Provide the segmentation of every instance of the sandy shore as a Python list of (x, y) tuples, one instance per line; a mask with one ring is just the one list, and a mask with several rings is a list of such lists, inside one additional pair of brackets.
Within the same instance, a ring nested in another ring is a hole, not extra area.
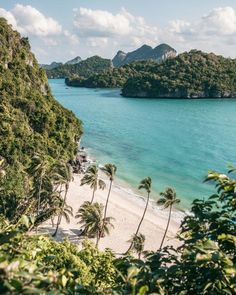
[[(129, 243), (127, 242), (135, 231), (142, 215), (145, 204), (145, 198), (136, 195), (130, 191), (120, 187), (114, 183), (111, 193), (107, 216), (111, 216), (116, 219), (113, 222), (115, 228), (111, 230), (110, 236), (107, 236), (101, 239), (99, 247), (102, 251), (106, 248), (110, 248), (116, 253), (122, 253), (127, 250)], [(156, 206), (154, 201), (151, 201), (141, 228), (140, 232), (144, 234), (146, 238), (145, 245), (145, 250), (155, 250), (159, 247), (166, 226), (168, 215), (168, 210), (162, 210)], [(80, 182), (81, 176), (75, 175), (74, 180), (70, 185), (67, 199), (67, 203), (73, 208), (74, 215), (83, 202), (91, 199), (92, 192), (89, 186), (80, 186)], [(70, 223), (68, 225), (63, 219), (58, 233), (58, 239), (60, 240), (66, 237), (73, 242), (77, 244), (81, 244), (81, 239), (78, 235), (80, 228), (77, 218), (71, 217)], [(181, 220), (183, 218), (184, 214), (176, 210), (174, 210), (172, 214), (172, 218), (166, 240), (165, 244), (176, 246), (180, 244), (175, 237), (178, 231)], [(95, 201), (105, 204), (108, 190), (108, 182), (107, 187), (104, 191), (100, 190), (97, 191), (95, 197)], [(53, 230), (50, 222), (48, 222), (42, 226), (40, 232), (52, 232)]]

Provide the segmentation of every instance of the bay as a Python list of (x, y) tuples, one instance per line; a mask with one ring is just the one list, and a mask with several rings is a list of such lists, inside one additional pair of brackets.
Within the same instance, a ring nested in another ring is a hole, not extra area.
[(82, 145), (89, 149), (90, 154), (96, 158), (100, 164), (113, 163), (118, 167), (117, 175), (121, 184), (126, 185), (136, 191), (140, 180), (147, 176), (151, 177), (153, 181), (153, 189), (152, 198), (157, 198), (159, 193), (169, 186), (175, 188), (181, 200), (181, 207), (188, 208), (194, 198), (203, 198), (214, 192), (214, 185), (203, 183), (204, 178), (209, 170), (215, 170), (226, 173), (228, 164), (236, 164), (236, 99), (208, 99), (204, 100), (172, 99), (146, 99), (124, 98), (120, 95), (120, 90), (102, 89), (91, 89), (66, 87), (62, 79), (49, 80), (51, 89), (56, 99), (65, 107), (73, 111), (84, 123), (84, 135), (82, 141)]

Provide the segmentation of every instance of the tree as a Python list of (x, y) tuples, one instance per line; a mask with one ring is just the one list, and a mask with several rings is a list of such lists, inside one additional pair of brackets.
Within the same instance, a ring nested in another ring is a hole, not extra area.
[(138, 254), (138, 258), (140, 259), (144, 249), (145, 237), (142, 233), (138, 233), (140, 234), (134, 235), (132, 237), (129, 241), (132, 245), (131, 251), (132, 250), (133, 250)]
[[(44, 180), (47, 176), (51, 168), (51, 165), (47, 157), (39, 154), (35, 154), (32, 159), (31, 166), (30, 164), (29, 171), (30, 175), (32, 175), (33, 179), (33, 183), (34, 189), (33, 187), (33, 192), (37, 197), (37, 208), (36, 219), (38, 219), (40, 214), (41, 204), (41, 198), (43, 183)], [(38, 231), (38, 227), (36, 227), (36, 232)]]
[(84, 176), (81, 180), (81, 186), (86, 184), (89, 185), (91, 186), (89, 187), (93, 190), (91, 202), (92, 204), (94, 200), (95, 193), (98, 187), (103, 190), (106, 186), (105, 182), (101, 179), (99, 177), (98, 172), (99, 172), (97, 167), (96, 165), (92, 165), (88, 167)]
[(176, 204), (180, 203), (180, 201), (177, 197), (175, 190), (171, 188), (166, 188), (165, 192), (159, 193), (161, 194), (159, 195), (163, 197), (161, 198), (157, 201), (157, 205), (163, 206), (164, 210), (165, 209), (169, 208), (169, 214), (167, 224), (162, 241), (161, 242), (160, 249), (162, 249), (163, 244), (168, 230), (171, 217), (172, 209), (173, 205)]
[[(104, 222), (106, 221), (106, 217), (108, 205), (110, 195), (113, 181), (114, 181), (114, 177), (117, 170), (117, 167), (113, 164), (106, 164), (100, 169), (109, 177), (110, 183), (109, 189), (106, 201), (104, 213), (104, 217), (103, 218)], [(103, 233), (103, 229), (101, 232), (101, 236)], [(105, 225), (104, 223), (103, 228)]]
[(66, 202), (67, 194), (68, 194), (69, 186), (70, 183), (73, 179), (73, 175), (72, 168), (69, 164), (65, 162), (61, 162), (59, 166), (58, 164), (58, 180), (61, 185), (64, 185), (64, 190), (65, 188), (63, 202), (61, 208), (61, 210), (58, 216), (58, 219), (55, 232), (54, 231), (53, 237), (56, 236), (57, 233), (61, 222), (62, 216), (63, 218), (63, 213)]
[(98, 246), (98, 244), (102, 235), (111, 233), (110, 232), (110, 228), (115, 226), (111, 223), (111, 222), (113, 218), (109, 217), (103, 218), (103, 210), (104, 206), (103, 205), (96, 202), (92, 204), (86, 200), (79, 209), (78, 212), (75, 217), (80, 219), (79, 223), (82, 225), (83, 232), (84, 232), (89, 236), (96, 236), (96, 246)]
[[(148, 207), (150, 196), (151, 191), (151, 187), (152, 181), (150, 177), (147, 177), (141, 181), (139, 186), (138, 189), (143, 189), (147, 192), (147, 196), (146, 203), (142, 217), (139, 223), (135, 235), (134, 233), (134, 237), (137, 236), (139, 232), (141, 225), (143, 221)], [(130, 247), (129, 248), (126, 253), (127, 253), (132, 249), (135, 238), (133, 238), (131, 241)]]

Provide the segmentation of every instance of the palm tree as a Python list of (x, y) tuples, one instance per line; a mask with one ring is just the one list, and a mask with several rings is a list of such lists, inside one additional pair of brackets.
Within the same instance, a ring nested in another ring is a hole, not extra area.
[(64, 208), (66, 204), (66, 200), (69, 188), (69, 185), (70, 183), (73, 179), (73, 175), (72, 168), (69, 164), (65, 162), (61, 162), (59, 166), (58, 167), (58, 175), (59, 179), (58, 180), (61, 185), (64, 185), (65, 189), (63, 201), (61, 208), (61, 210), (58, 216), (58, 219), (55, 232), (54, 231), (53, 238), (57, 234), (63, 215)]
[(140, 233), (136, 235), (133, 235), (131, 239), (129, 241), (132, 245), (132, 249), (138, 254), (138, 258), (140, 259), (144, 249), (145, 237), (143, 234)]
[[(41, 197), (42, 191), (43, 181), (45, 177), (48, 173), (51, 167), (50, 168), (50, 164), (48, 158), (44, 157), (43, 156), (39, 154), (35, 154), (32, 159), (32, 161), (31, 165), (29, 169), (30, 174), (33, 176), (34, 180), (34, 190), (37, 196), (37, 208), (36, 219), (39, 218), (40, 213), (41, 201)], [(38, 227), (36, 227), (36, 232), (38, 231)]]
[(105, 206), (104, 215), (103, 219), (104, 223), (102, 227), (103, 228), (101, 232), (100, 231), (100, 235), (99, 240), (104, 233), (105, 229), (105, 224), (107, 212), (108, 204), (111, 191), (113, 180), (114, 182), (114, 177), (117, 170), (117, 167), (113, 164), (105, 164), (101, 169), (105, 175), (106, 174), (109, 177), (110, 183), (109, 189), (107, 197)]
[[(147, 177), (141, 181), (139, 186), (138, 189), (143, 189), (147, 192), (147, 196), (146, 203), (142, 217), (139, 223), (135, 235), (134, 233), (134, 237), (138, 235), (141, 225), (143, 221), (148, 207), (150, 196), (151, 191), (151, 187), (152, 181), (150, 177)], [(130, 246), (126, 253), (128, 253), (131, 249), (133, 246), (133, 244), (134, 238), (131, 242)]]
[(105, 206), (104, 215), (104, 220), (106, 219), (107, 209), (110, 195), (113, 181), (114, 181), (114, 178), (117, 168), (114, 164), (105, 164), (107, 165), (103, 165), (105, 166), (100, 169), (109, 177), (110, 183), (109, 189), (106, 202)]
[[(84, 222), (79, 222), (83, 224), (83, 229), (82, 234), (86, 235), (89, 231), (90, 225), (89, 221), (87, 224), (86, 221), (89, 215), (91, 210), (94, 208), (92, 203), (88, 201), (85, 201), (80, 207), (75, 216), (75, 218), (79, 218)], [(97, 204), (96, 202), (95, 204)]]
[(90, 236), (96, 236), (96, 247), (98, 247), (98, 244), (102, 235), (106, 233), (107, 234), (111, 233), (110, 232), (110, 228), (115, 226), (111, 223), (111, 222), (113, 218), (109, 217), (103, 218), (103, 210), (104, 206), (103, 205), (96, 202), (92, 204), (88, 201), (83, 203), (75, 217), (80, 219), (79, 223), (82, 225), (83, 232), (84, 232)]
[(163, 197), (161, 198), (157, 201), (157, 205), (162, 206), (163, 206), (163, 209), (169, 208), (169, 213), (167, 225), (165, 230), (163, 238), (161, 242), (160, 248), (159, 249), (161, 250), (167, 233), (171, 217), (172, 207), (175, 203), (176, 204), (180, 203), (180, 199), (177, 199), (177, 196), (175, 190), (171, 188), (166, 188), (165, 192), (159, 193), (161, 194), (159, 195)]
[(89, 187), (93, 190), (91, 202), (92, 205), (94, 199), (95, 193), (98, 187), (103, 190), (106, 186), (105, 182), (101, 179), (99, 179), (98, 170), (97, 166), (96, 165), (92, 165), (88, 167), (84, 176), (81, 180), (81, 186), (86, 184), (91, 186)]

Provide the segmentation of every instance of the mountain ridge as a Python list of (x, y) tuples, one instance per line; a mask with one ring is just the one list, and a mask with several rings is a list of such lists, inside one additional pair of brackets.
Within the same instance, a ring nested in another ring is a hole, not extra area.
[(115, 67), (118, 67), (134, 61), (148, 60), (151, 59), (160, 62), (166, 60), (167, 58), (171, 58), (176, 57), (177, 51), (173, 48), (167, 44), (163, 43), (153, 48), (150, 46), (145, 44), (140, 47), (137, 49), (128, 53), (123, 52), (120, 49), (112, 60)]

